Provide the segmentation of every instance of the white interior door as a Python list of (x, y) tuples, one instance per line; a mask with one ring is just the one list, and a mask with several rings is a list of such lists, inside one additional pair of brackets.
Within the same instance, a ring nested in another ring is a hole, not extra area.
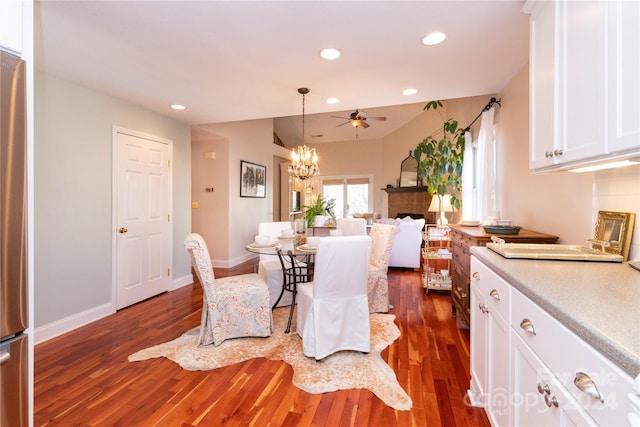
[(170, 183), (171, 141), (142, 135), (120, 129), (114, 129), (115, 149), (114, 157), (115, 165), (114, 201), (115, 267), (115, 292), (116, 308), (120, 309), (168, 290), (171, 278), (171, 217)]

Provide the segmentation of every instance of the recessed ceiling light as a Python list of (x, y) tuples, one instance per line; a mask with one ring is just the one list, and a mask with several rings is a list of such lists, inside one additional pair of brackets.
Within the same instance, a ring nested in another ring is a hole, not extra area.
[(331, 60), (335, 60), (341, 56), (341, 51), (337, 49), (333, 48), (326, 48), (321, 50), (320, 55), (323, 59)]
[(170, 107), (175, 110), (184, 110), (187, 108), (183, 105), (177, 104), (172, 104)]
[(324, 101), (328, 104), (336, 104), (341, 102), (340, 99), (336, 98), (329, 98)]
[(446, 34), (439, 32), (432, 32), (426, 36), (422, 39), (422, 43), (425, 45), (436, 45), (443, 42), (446, 38)]
[(402, 94), (406, 96), (409, 96), (417, 94), (418, 90), (413, 88), (409, 88), (402, 91)]

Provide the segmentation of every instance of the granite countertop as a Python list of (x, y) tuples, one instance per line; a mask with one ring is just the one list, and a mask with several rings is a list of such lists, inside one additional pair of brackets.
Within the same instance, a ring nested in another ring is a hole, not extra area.
[(634, 378), (640, 374), (640, 272), (632, 268), (626, 263), (514, 259), (506, 259), (485, 247), (471, 247), (471, 253), (526, 296)]

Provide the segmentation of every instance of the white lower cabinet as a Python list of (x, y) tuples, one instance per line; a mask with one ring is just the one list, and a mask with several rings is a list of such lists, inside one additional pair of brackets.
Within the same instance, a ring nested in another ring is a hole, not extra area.
[(514, 333), (513, 340), (512, 366), (513, 374), (512, 390), (511, 397), (512, 421), (511, 425), (525, 427), (558, 426), (596, 426), (595, 421), (583, 410), (575, 399), (570, 396), (565, 386), (560, 383), (547, 367), (518, 335)]
[(510, 286), (503, 280), (493, 274), (483, 265), (474, 266), (472, 260), (471, 277), (471, 327), (473, 332), (471, 336), (471, 352), (474, 356), (471, 361), (471, 370), (472, 380), (469, 395), (474, 406), (484, 407), (492, 425), (509, 425), (510, 372), (509, 368), (510, 352), (510, 327), (508, 321), (510, 298)]
[(626, 396), (633, 390), (633, 380), (629, 375), (512, 286), (474, 256), (471, 256), (471, 381), (468, 395), (473, 406), (484, 407), (492, 426), (628, 426), (629, 401)]

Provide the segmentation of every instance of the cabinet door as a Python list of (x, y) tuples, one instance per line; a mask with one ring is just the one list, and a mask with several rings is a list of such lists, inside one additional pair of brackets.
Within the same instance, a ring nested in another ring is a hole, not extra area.
[(512, 359), (512, 394), (511, 401), (513, 417), (510, 424), (521, 427), (556, 426), (560, 427), (569, 426), (597, 426), (594, 421), (568, 393), (564, 387), (518, 335), (514, 333), (512, 337), (513, 348)]
[[(570, 165), (594, 162), (606, 156), (608, 135), (610, 98), (607, 98), (607, 86), (611, 80), (608, 57), (612, 42), (609, 18), (609, 5), (615, 2), (563, 0), (554, 2), (540, 1), (530, 1), (530, 168), (541, 170), (565, 169)], [(638, 94), (637, 73), (633, 68), (638, 46), (637, 39), (627, 43), (625, 34), (625, 43), (620, 43), (620, 49), (632, 50), (628, 60), (631, 70), (630, 74), (624, 74), (618, 84)], [(617, 100), (621, 105), (621, 114), (617, 119), (625, 122), (625, 126), (630, 129), (637, 128), (638, 107), (634, 111), (633, 96), (631, 101), (621, 98)]]
[(471, 286), (471, 301), (470, 318), (472, 326), (470, 337), (470, 368), (471, 374), (470, 395), (473, 406), (482, 407), (486, 407), (486, 399), (487, 393), (486, 389), (488, 368), (487, 367), (488, 348), (487, 347), (487, 325), (486, 302), (478, 286)]
[(488, 351), (487, 371), (487, 395), (485, 408), (488, 416), (493, 426), (506, 426), (510, 425), (509, 419), (510, 381), (510, 342), (511, 330), (510, 326), (505, 319), (498, 314), (495, 309), (489, 305), (489, 311), (487, 314), (486, 334)]
[(561, 60), (560, 69), (561, 80), (559, 85), (561, 100), (561, 139), (564, 145), (560, 163), (565, 163), (597, 156), (605, 153), (607, 111), (605, 98), (607, 79), (606, 71), (607, 63), (607, 2), (597, 1), (561, 1), (560, 22), (561, 38), (560, 55)]
[(554, 156), (555, 145), (558, 138), (556, 134), (557, 110), (557, 103), (555, 86), (557, 79), (556, 75), (555, 16), (556, 2), (536, 2), (530, 21), (530, 169), (537, 169), (553, 165), (558, 159)]
[(640, 151), (640, 25), (640, 1), (619, 1), (617, 2), (608, 2), (609, 8), (609, 27), (611, 28), (609, 58), (609, 110), (609, 124), (608, 147), (610, 152)]

